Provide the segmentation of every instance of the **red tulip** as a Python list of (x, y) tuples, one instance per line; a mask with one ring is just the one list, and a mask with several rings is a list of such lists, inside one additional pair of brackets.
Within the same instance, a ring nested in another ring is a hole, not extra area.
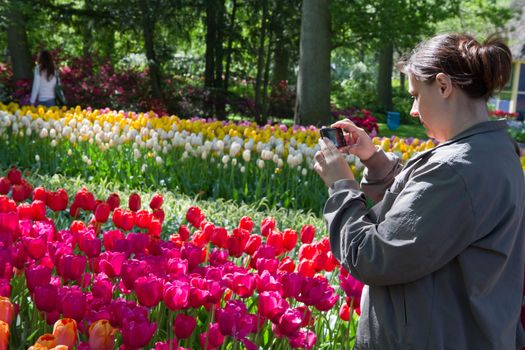
[(7, 232), (12, 233), (16, 230), (17, 227), (19, 222), (19, 218), (17, 213), (16, 212), (16, 208), (15, 206), (15, 211), (7, 212), (0, 213), (0, 230), (3, 231)]
[(106, 201), (109, 205), (112, 211), (113, 211), (120, 206), (120, 198), (118, 194), (117, 193), (113, 193), (109, 195)]
[(13, 185), (12, 188), (12, 197), (14, 201), (18, 202), (22, 202), (29, 197), (27, 195), (26, 188), (21, 184), (17, 184), (19, 185)]
[(68, 197), (67, 193), (64, 189), (60, 189), (55, 192), (48, 192), (48, 193), (46, 201), (47, 206), (52, 210), (56, 212), (65, 210), (67, 208), (68, 202)]
[(251, 232), (253, 228), (254, 224), (250, 216), (243, 216), (240, 220), (239, 225), (238, 227), (246, 230), (251, 233)]
[(314, 276), (316, 272), (315, 265), (316, 265), (314, 261), (312, 260), (304, 259), (306, 260), (301, 260), (298, 266), (298, 272), (302, 275), (306, 277), (312, 277)]
[(148, 226), (148, 234), (151, 236), (156, 237), (160, 237), (160, 236), (162, 229), (162, 225), (160, 221), (154, 218), (152, 218)]
[(30, 220), (32, 215), (31, 204), (29, 203), (21, 203), (17, 208), (17, 212), (20, 220)]
[(3, 195), (7, 195), (11, 189), (11, 184), (10, 180), (6, 177), (0, 177), (0, 194)]
[(46, 203), (40, 200), (34, 200), (31, 204), (31, 219), (34, 220), (44, 220), (46, 217)]
[(289, 257), (284, 257), (280, 262), (278, 268), (279, 271), (284, 272), (288, 272), (290, 273), (294, 271), (295, 269), (295, 264), (293, 260)]
[(267, 244), (274, 247), (276, 252), (276, 256), (277, 256), (281, 255), (284, 251), (284, 237), (282, 232), (275, 230), (271, 230), (269, 234), (267, 236)]
[(104, 350), (113, 350), (115, 343), (115, 335), (116, 329), (112, 327), (108, 320), (98, 320), (90, 325), (89, 330), (89, 349)]
[(96, 206), (94, 215), (97, 222), (101, 223), (105, 223), (108, 220), (111, 209), (110, 205), (104, 202)]
[(90, 192), (84, 187), (79, 191), (77, 192), (74, 198), (74, 203), (80, 208), (87, 211), (93, 211), (95, 208), (95, 200), (94, 195)]
[(163, 196), (160, 194), (155, 194), (152, 198), (150, 202), (150, 208), (153, 210), (160, 209), (163, 203)]
[(283, 246), (286, 251), (290, 251), (294, 249), (296, 247), (297, 241), (298, 236), (296, 231), (291, 229), (286, 229), (283, 233)]
[(157, 305), (162, 299), (162, 284), (160, 280), (151, 274), (150, 276), (138, 277), (134, 284), (134, 288), (139, 304), (147, 307), (151, 308)]
[(165, 217), (165, 213), (163, 209), (162, 208), (158, 208), (153, 211), (153, 216), (157, 219), (162, 223), (164, 222)]
[(128, 204), (130, 210), (134, 212), (140, 210), (141, 206), (141, 198), (139, 194), (134, 192), (130, 194)]
[(196, 326), (196, 320), (194, 317), (183, 314), (178, 314), (175, 319), (173, 324), (175, 335), (178, 340), (183, 339), (190, 337), (194, 330)]
[(311, 243), (313, 240), (315, 236), (315, 227), (311, 225), (304, 225), (301, 230), (300, 235), (302, 244), (303, 243)]
[(200, 208), (194, 206), (189, 208), (186, 214), (186, 220), (195, 227), (200, 227), (201, 223), (205, 220), (205, 216), (202, 212)]
[(104, 232), (103, 236), (104, 246), (107, 251), (111, 251), (115, 250), (116, 241), (121, 240), (125, 238), (123, 233), (119, 230), (112, 230)]
[(269, 235), (271, 231), (275, 229), (276, 225), (275, 219), (271, 217), (267, 217), (262, 221), (261, 226), (261, 234), (265, 237), (267, 237)]
[(245, 247), (244, 252), (250, 256), (254, 254), (257, 249), (261, 246), (262, 240), (261, 236), (260, 235), (252, 234), (248, 240)]
[(22, 172), (14, 167), (9, 170), (7, 177), (9, 180), (11, 184), (16, 185), (21, 184), (22, 180)]
[(47, 197), (47, 191), (42, 187), (36, 187), (33, 192), (33, 198), (32, 196), (33, 201), (39, 200), (45, 203), (46, 203)]
[(249, 232), (246, 230), (238, 228), (234, 228), (232, 231), (232, 235), (228, 238), (227, 248), (229, 252), (230, 256), (237, 257), (241, 256), (245, 248), (247, 243), (250, 236)]
[(249, 297), (253, 294), (256, 284), (255, 276), (249, 273), (244, 273), (236, 272), (232, 274), (230, 289), (235, 293), (241, 297), (246, 298), (244, 297)]
[(191, 234), (191, 233), (187, 226), (186, 225), (182, 225), (179, 227), (178, 234), (180, 235), (180, 239), (183, 241), (187, 241), (189, 238)]

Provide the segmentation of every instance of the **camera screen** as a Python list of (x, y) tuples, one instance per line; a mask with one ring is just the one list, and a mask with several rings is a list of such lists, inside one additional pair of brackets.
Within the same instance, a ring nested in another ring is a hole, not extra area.
[(343, 134), (342, 130), (339, 128), (321, 128), (320, 131), (321, 137), (326, 137), (330, 139), (334, 144), (337, 148), (338, 148), (342, 147), (346, 145)]

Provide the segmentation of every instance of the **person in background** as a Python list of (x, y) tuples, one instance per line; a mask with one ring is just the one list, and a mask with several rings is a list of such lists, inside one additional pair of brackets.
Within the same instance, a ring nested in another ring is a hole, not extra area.
[(55, 67), (51, 53), (46, 50), (42, 50), (39, 54), (37, 64), (34, 71), (34, 77), (30, 101), (31, 105), (40, 105), (48, 107), (55, 106), (56, 104), (56, 100), (55, 89), (57, 82)]
[[(330, 196), (324, 208), (324, 217), (329, 233), (332, 252), (355, 278), (366, 284), (354, 349), (358, 349), (507, 350), (521, 349), (525, 344), (525, 334), (520, 319), (524, 281), (525, 247), (525, 181), (519, 158), (519, 150), (507, 132), (506, 120), (490, 121), (486, 102), (493, 92), (502, 88), (509, 78), (512, 63), (510, 50), (499, 38), (491, 37), (482, 44), (467, 34), (442, 34), (421, 43), (410, 56), (399, 63), (398, 68), (409, 77), (409, 91), (413, 98), (411, 115), (421, 121), (429, 136), (440, 142), (435, 148), (418, 154), (402, 166), (396, 156), (376, 148), (365, 131), (348, 120), (336, 122), (331, 126), (343, 128), (348, 146), (337, 149), (329, 139), (320, 139), (321, 150), (315, 154), (314, 168), (329, 188)], [(358, 156), (366, 167), (362, 182), (358, 185), (342, 153), (350, 153)], [(367, 206), (367, 197), (377, 202), (373, 207)]]

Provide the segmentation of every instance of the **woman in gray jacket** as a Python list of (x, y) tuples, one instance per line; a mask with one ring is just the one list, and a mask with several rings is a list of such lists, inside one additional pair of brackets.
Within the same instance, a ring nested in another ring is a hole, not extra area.
[[(314, 168), (329, 187), (330, 196), (325, 206), (324, 216), (329, 232), (332, 251), (353, 276), (369, 286), (364, 293), (355, 349), (411, 349), (450, 350), (473, 349), (516, 350), (525, 345), (524, 331), (520, 321), (525, 257), (525, 181), (519, 158), (519, 150), (507, 133), (505, 121), (490, 121), (486, 102), (491, 94), (505, 85), (511, 74), (511, 52), (500, 39), (492, 38), (481, 44), (469, 35), (446, 34), (437, 36), (419, 45), (412, 54), (397, 66), (408, 75), (410, 93), (414, 99), (411, 115), (420, 119), (429, 136), (441, 142), (435, 148), (416, 155), (403, 166), (395, 156), (376, 149), (367, 134), (348, 120), (337, 122), (332, 126), (344, 129), (348, 146), (338, 149), (326, 138), (320, 140), (321, 149), (315, 156)], [(341, 152), (348, 152), (357, 155), (366, 167), (363, 180), (359, 186)], [(366, 196), (378, 203), (371, 208), (367, 207)]]

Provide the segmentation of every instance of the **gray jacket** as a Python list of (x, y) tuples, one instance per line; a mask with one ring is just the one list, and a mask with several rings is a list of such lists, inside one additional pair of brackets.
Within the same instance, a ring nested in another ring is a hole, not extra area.
[[(525, 182), (517, 147), (507, 134), (505, 121), (491, 121), (475, 125), (454, 138), (411, 158), (403, 168), (394, 155), (379, 151), (364, 164), (367, 168), (360, 188), (356, 181), (342, 180), (335, 183), (324, 209), (324, 216), (329, 232), (332, 251), (353, 276), (370, 287), (364, 296), (355, 349), (402, 350), (412, 349), (449, 350), (473, 349), (516, 350), (525, 344), (525, 334), (519, 320), (521, 308), (525, 258)], [(373, 208), (367, 208), (365, 194), (379, 202)]]

